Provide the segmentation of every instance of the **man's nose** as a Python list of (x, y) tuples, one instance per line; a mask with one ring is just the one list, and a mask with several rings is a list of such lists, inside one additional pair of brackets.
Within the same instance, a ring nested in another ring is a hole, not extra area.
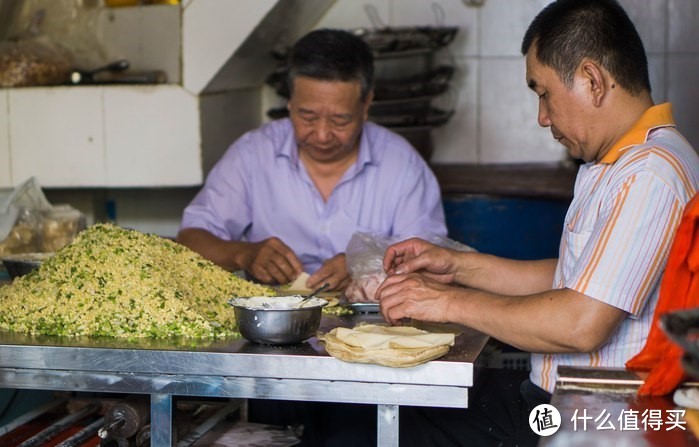
[(323, 142), (328, 141), (332, 139), (332, 130), (330, 124), (325, 120), (319, 120), (316, 125), (315, 132), (317, 140)]
[(539, 104), (538, 115), (538, 124), (542, 127), (550, 127), (551, 123), (546, 106), (544, 105), (540, 102)]

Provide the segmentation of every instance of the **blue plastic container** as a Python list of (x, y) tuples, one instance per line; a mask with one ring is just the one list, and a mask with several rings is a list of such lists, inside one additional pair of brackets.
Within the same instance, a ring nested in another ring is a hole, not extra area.
[(539, 198), (515, 198), (479, 195), (460, 195), (443, 198), (449, 237), (471, 246), (481, 252), (514, 259), (526, 260), (552, 258), (558, 257), (559, 244), (566, 212), (571, 199)]

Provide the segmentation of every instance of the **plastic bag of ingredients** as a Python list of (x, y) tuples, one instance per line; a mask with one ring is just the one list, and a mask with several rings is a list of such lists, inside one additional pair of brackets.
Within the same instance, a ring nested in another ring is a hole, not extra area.
[(20, 208), (17, 213), (15, 222), (4, 239), (0, 240), (0, 256), (21, 253), (32, 253), (39, 252), (41, 247), (40, 230), (40, 212), (35, 210)]
[[(345, 292), (348, 302), (376, 302), (375, 292), (387, 276), (383, 268), (383, 260), (386, 249), (391, 245), (413, 236), (400, 236), (388, 237), (373, 233), (355, 232), (349, 242), (345, 253), (347, 266), (353, 280)], [(436, 235), (420, 237), (436, 245), (460, 251), (475, 251), (473, 248), (451, 239)]]
[(50, 209), (51, 205), (46, 198), (38, 184), (36, 178), (32, 177), (12, 190), (0, 191), (0, 255), (34, 252), (38, 252), (41, 246), (40, 235), (40, 229), (41, 213)]
[(39, 39), (29, 39), (31, 40), (9, 41), (0, 43), (0, 88), (35, 86), (58, 85), (68, 82), (72, 64), (67, 53), (50, 44)]
[(24, 0), (24, 1), (7, 3), (13, 7), (2, 10), (7, 16), (0, 19), (4, 26), (0, 31), (3, 41), (0, 45), (0, 87), (44, 86), (64, 84), (68, 82), (72, 69), (78, 66), (100, 66), (105, 58), (103, 49), (96, 36), (96, 24), (101, 10), (99, 0)]
[(77, 233), (86, 227), (86, 219), (84, 214), (68, 205), (62, 205), (52, 206), (45, 196), (36, 179), (32, 178), (10, 191), (0, 191), (0, 256), (20, 253), (53, 252), (70, 243)]
[(55, 205), (51, 209), (41, 213), (40, 228), (41, 252), (55, 252), (72, 242), (72, 241), (79, 232), (86, 228), (86, 218), (83, 213), (67, 204)]

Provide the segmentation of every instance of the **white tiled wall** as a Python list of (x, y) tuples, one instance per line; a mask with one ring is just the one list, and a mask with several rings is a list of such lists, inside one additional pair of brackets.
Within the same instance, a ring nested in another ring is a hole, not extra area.
[[(8, 90), (9, 103), (12, 114), (9, 130), (13, 148), (21, 148), (12, 152), (12, 174), (15, 181), (20, 182), (33, 176), (40, 178), (44, 184), (71, 186), (79, 184), (97, 184), (106, 175), (105, 156), (103, 148), (104, 138), (102, 116), (93, 112), (101, 109), (101, 96), (94, 91), (99, 87), (79, 89), (71, 92), (67, 89), (46, 87), (47, 88), (15, 89)], [(55, 166), (65, 166), (58, 171)], [(37, 127), (36, 122), (42, 123), (42, 127)]]
[(699, 2), (695, 0), (667, 0), (668, 6), (668, 21), (667, 25), (668, 43), (668, 51), (672, 53), (693, 53), (695, 56), (699, 51), (699, 39), (697, 39), (699, 18)]
[[(169, 82), (176, 83), (181, 81), (180, 65), (181, 35), (180, 10), (176, 7), (161, 5), (154, 5), (149, 7), (137, 8), (105, 8), (98, 18), (99, 22), (97, 29), (99, 33), (98, 38), (103, 42), (104, 50), (104, 61), (109, 62), (120, 59), (128, 59), (131, 69), (138, 70), (152, 70), (156, 69), (164, 71)], [(156, 22), (160, 26), (151, 26)]]
[(699, 26), (699, 1), (693, 0), (668, 0), (668, 15), (667, 30), (668, 38), (666, 80), (667, 99), (673, 103), (678, 127), (693, 145), (695, 149), (699, 147), (699, 127), (696, 120), (699, 115), (699, 89), (697, 85), (699, 78)]
[[(150, 186), (159, 185), (195, 185), (201, 181), (200, 154), (190, 148), (200, 147), (200, 137), (195, 125), (188, 125), (198, 121), (196, 98), (186, 90), (171, 86), (157, 87), (143, 86), (139, 88), (104, 88), (104, 114), (106, 185), (117, 187), (140, 185)], [(182, 123), (173, 127), (172, 123)]]
[[(375, 26), (367, 11), (373, 11), (382, 23), (392, 26), (429, 25), (459, 26), (460, 30), (448, 53), (439, 56), (451, 56), (457, 69), (448, 98), (440, 98), (440, 103), (454, 104), (455, 113), (450, 122), (434, 132), (435, 152), (432, 159), (433, 163), (499, 163), (556, 162), (565, 157), (564, 149), (551, 138), (548, 130), (540, 128), (536, 121), (536, 99), (524, 83), (524, 60), (520, 53), (521, 39), (529, 23), (548, 0), (338, 0), (316, 26), (354, 28)], [(634, 22), (646, 46), (654, 101), (659, 102), (669, 100), (673, 103), (678, 126), (695, 146), (699, 149), (699, 127), (695, 124), (699, 112), (699, 40), (699, 0), (620, 0)], [(195, 189), (96, 191), (94, 201), (97, 215), (103, 200), (98, 195), (105, 194), (117, 202), (118, 224), (174, 237), (182, 209), (196, 192)], [(0, 187), (3, 180), (3, 140), (5, 136), (0, 134)], [(5, 96), (0, 89), (0, 129), (2, 125)], [(72, 192), (57, 199), (71, 202)], [(468, 5), (482, 3), (478, 8)], [(266, 111), (267, 104), (260, 106)]]
[[(373, 0), (366, 2), (339, 0), (317, 26), (356, 28), (373, 24), (364, 5), (369, 4), (373, 7), (384, 24), (391, 26), (432, 25), (460, 26), (459, 34), (448, 50), (457, 68), (451, 94), (455, 94), (456, 112), (448, 124), (434, 132), (435, 151), (432, 159), (433, 163), (498, 163), (557, 162), (565, 158), (565, 150), (552, 139), (548, 130), (540, 128), (536, 121), (536, 99), (526, 86), (524, 78), (524, 60), (520, 52), (521, 39), (529, 23), (550, 0)], [(699, 90), (695, 86), (699, 75), (699, 0), (619, 0), (636, 25), (648, 53), (650, 78), (655, 102), (672, 101), (679, 128), (694, 145), (699, 148), (699, 126), (694, 125), (699, 111)]]

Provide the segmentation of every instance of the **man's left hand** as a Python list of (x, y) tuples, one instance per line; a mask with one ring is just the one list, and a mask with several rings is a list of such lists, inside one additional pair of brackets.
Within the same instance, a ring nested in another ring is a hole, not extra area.
[(388, 277), (377, 290), (376, 297), (380, 302), (380, 310), (385, 320), (392, 325), (400, 324), (402, 318), (414, 318), (419, 320), (435, 322), (450, 322), (448, 309), (451, 293), (454, 288), (421, 274), (412, 273), (405, 275), (393, 275)]
[(352, 281), (346, 266), (345, 254), (341, 253), (325, 261), (321, 267), (314, 273), (310, 276), (307, 282), (307, 287), (311, 289), (315, 289), (326, 283), (330, 284), (329, 290), (344, 290), (349, 284)]

